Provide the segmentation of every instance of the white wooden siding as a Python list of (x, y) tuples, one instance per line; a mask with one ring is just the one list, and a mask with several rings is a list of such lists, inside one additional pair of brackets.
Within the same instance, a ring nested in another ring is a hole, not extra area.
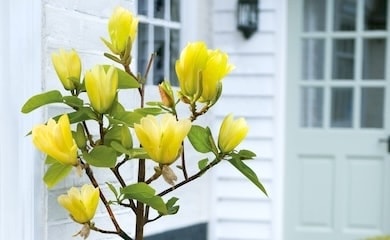
[(265, 186), (269, 194), (269, 198), (266, 197), (231, 166), (229, 164), (225, 164), (215, 170), (213, 192), (214, 208), (210, 231), (210, 239), (221, 240), (268, 240), (280, 237), (275, 231), (280, 229), (279, 217), (275, 208), (279, 207), (280, 202), (275, 199), (279, 192), (279, 182), (275, 179), (280, 176), (277, 168), (280, 154), (276, 153), (281, 141), (277, 134), (280, 124), (279, 113), (280, 91), (276, 88), (282, 84), (279, 73), (281, 60), (278, 50), (280, 40), (277, 17), (280, 11), (276, 8), (283, 1), (265, 0), (259, 0), (259, 25), (258, 30), (250, 39), (244, 39), (242, 35), (236, 28), (236, 0), (215, 0), (213, 6), (212, 43), (213, 47), (221, 49), (229, 54), (231, 61), (236, 67), (228, 78), (224, 80), (224, 89), (220, 102), (216, 104), (214, 111), (216, 117), (215, 132), (223, 118), (229, 113), (246, 118), (250, 127), (250, 131), (246, 140), (242, 143), (241, 147), (250, 149), (256, 152), (258, 157), (254, 160), (248, 163), (257, 174)]

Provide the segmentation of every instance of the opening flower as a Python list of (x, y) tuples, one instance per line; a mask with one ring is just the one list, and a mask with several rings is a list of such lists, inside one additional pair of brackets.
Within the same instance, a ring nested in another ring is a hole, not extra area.
[(229, 115), (225, 117), (221, 125), (219, 133), (218, 142), (219, 149), (224, 153), (228, 153), (235, 149), (242, 141), (246, 136), (248, 132), (249, 128), (244, 118), (240, 118), (235, 120), (234, 119), (232, 114), (229, 114)]
[(109, 20), (108, 25), (108, 30), (111, 41), (111, 43), (104, 39), (102, 39), (107, 46), (114, 53), (119, 55), (125, 51), (128, 45), (130, 40), (130, 47), (135, 40), (137, 31), (138, 24), (138, 20), (131, 12), (126, 9), (122, 7), (117, 7), (114, 11)]
[(184, 119), (177, 121), (173, 115), (169, 114), (163, 114), (161, 117), (160, 122), (157, 116), (149, 115), (141, 119), (140, 124), (134, 124), (134, 128), (137, 136), (142, 146), (149, 155), (151, 159), (159, 163), (168, 165), (175, 161), (180, 155), (182, 146), (182, 142), (190, 130), (191, 126), (191, 121), (187, 119)]
[(75, 50), (66, 51), (63, 49), (61, 49), (57, 52), (52, 54), (52, 62), (54, 66), (56, 72), (59, 78), (65, 89), (69, 90), (73, 90), (77, 87), (74, 81), (80, 81), (81, 67), (81, 61), (79, 56)]
[(65, 114), (60, 117), (57, 124), (54, 119), (49, 119), (46, 125), (42, 124), (35, 126), (32, 130), (32, 140), (35, 146), (41, 151), (65, 165), (77, 165), (78, 162), (77, 157), (77, 146), (72, 136), (68, 115)]
[(73, 187), (68, 191), (66, 195), (60, 195), (57, 200), (59, 204), (67, 210), (70, 214), (73, 220), (81, 224), (88, 223), (94, 216), (98, 205), (99, 199), (99, 189), (90, 184), (85, 184), (80, 189)]
[(102, 113), (106, 113), (110, 108), (115, 98), (118, 87), (118, 74), (115, 67), (111, 66), (106, 72), (103, 66), (97, 64), (95, 67), (85, 73), (85, 85), (88, 96), (92, 106), (97, 112)]
[(206, 44), (203, 42), (195, 42), (193, 43), (189, 43), (182, 51), (179, 58), (176, 62), (175, 67), (180, 87), (180, 93), (185, 96), (192, 100), (196, 101), (200, 94), (200, 89), (201, 73), (206, 65), (208, 58), (208, 52)]

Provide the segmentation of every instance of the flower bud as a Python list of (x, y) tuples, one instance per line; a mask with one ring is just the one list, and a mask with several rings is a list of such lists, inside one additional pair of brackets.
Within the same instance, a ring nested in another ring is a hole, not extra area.
[(160, 96), (163, 104), (164, 106), (169, 107), (171, 108), (175, 106), (175, 102), (174, 95), (173, 91), (169, 82), (165, 81), (164, 81), (158, 86), (159, 88)]
[(163, 114), (160, 122), (156, 116), (149, 115), (141, 119), (140, 124), (134, 124), (134, 128), (139, 141), (151, 159), (161, 164), (168, 165), (175, 161), (180, 155), (182, 148), (182, 142), (190, 130), (191, 126), (191, 121), (187, 119), (184, 119), (177, 121), (173, 115), (169, 114)]
[(68, 191), (66, 195), (61, 195), (57, 198), (59, 204), (63, 207), (69, 212), (72, 219), (77, 222), (81, 224), (88, 223), (94, 216), (98, 205), (99, 199), (99, 189), (90, 184), (86, 184), (80, 189), (73, 187)]
[(102, 113), (106, 113), (110, 108), (112, 104), (115, 99), (118, 86), (118, 74), (115, 67), (111, 66), (106, 72), (103, 66), (97, 64), (95, 67), (85, 73), (85, 85), (88, 97), (92, 106), (97, 112)]
[(217, 98), (220, 88), (220, 83), (223, 78), (229, 73), (233, 70), (234, 66), (228, 62), (228, 55), (220, 50), (209, 50), (209, 57), (205, 68), (202, 72), (202, 92), (201, 96), (199, 100), (202, 102), (213, 102)]
[(246, 136), (248, 132), (249, 129), (247, 124), (244, 118), (240, 118), (236, 120), (233, 119), (233, 115), (229, 113), (229, 115), (225, 117), (221, 125), (219, 133), (218, 142), (219, 149), (224, 153), (228, 153), (235, 149), (242, 141)]
[(177, 76), (179, 82), (181, 95), (185, 96), (193, 101), (197, 101), (196, 97), (200, 95), (201, 81), (201, 77), (202, 71), (207, 63), (208, 57), (208, 52), (206, 44), (203, 42), (195, 42), (193, 43), (189, 43), (183, 50), (180, 55), (180, 58), (176, 62), (175, 67)]
[(49, 119), (47, 125), (42, 124), (35, 126), (32, 130), (32, 140), (35, 146), (40, 150), (59, 162), (65, 165), (74, 165), (74, 166), (78, 164), (77, 155), (77, 146), (72, 136), (69, 119), (67, 115), (62, 115), (59, 119), (57, 124), (53, 119)]
[[(109, 20), (108, 25), (108, 30), (111, 42), (106, 41), (108, 40), (102, 39), (104, 43), (109, 47), (112, 52), (119, 55), (125, 52), (126, 48), (129, 44), (128, 41), (130, 41), (130, 47), (135, 40), (137, 32), (138, 24), (138, 20), (131, 12), (126, 9), (122, 7), (117, 7), (114, 11)], [(129, 51), (130, 49), (126, 50)]]
[(77, 87), (74, 81), (80, 82), (81, 66), (81, 62), (80, 58), (75, 50), (66, 51), (60, 48), (59, 52), (52, 54), (52, 62), (54, 66), (56, 72), (62, 84), (66, 90), (73, 90)]

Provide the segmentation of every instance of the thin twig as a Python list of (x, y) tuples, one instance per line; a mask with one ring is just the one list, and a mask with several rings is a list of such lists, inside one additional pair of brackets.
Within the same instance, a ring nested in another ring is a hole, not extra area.
[[(115, 168), (111, 168), (111, 170), (121, 185), (122, 187), (126, 187), (126, 184), (124, 180), (120, 174), (118, 169), (116, 166)], [(128, 199), (129, 201), (129, 205), (131, 209), (132, 209), (135, 214), (136, 212), (136, 207), (132, 199)]]

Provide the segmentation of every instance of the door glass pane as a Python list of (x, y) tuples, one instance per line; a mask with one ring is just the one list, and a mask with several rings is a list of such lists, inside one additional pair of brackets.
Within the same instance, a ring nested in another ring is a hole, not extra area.
[(331, 91), (331, 127), (345, 127), (347, 128), (352, 127), (353, 107), (353, 88), (332, 88)]
[(335, 0), (334, 3), (334, 30), (337, 31), (354, 31), (356, 28), (356, 0)]
[(180, 32), (181, 31), (172, 29), (171, 31), (170, 29), (170, 46), (169, 44), (170, 53), (169, 51), (170, 57), (169, 55), (170, 60), (170, 64), (169, 68), (170, 74), (169, 72), (170, 80), (169, 78), (171, 85), (175, 86), (179, 86), (178, 81), (175, 69), (175, 63), (179, 56), (179, 47), (178, 49), (180, 38)]
[(362, 87), (361, 102), (361, 112), (360, 123), (362, 128), (383, 128), (384, 96), (384, 88), (380, 87)]
[[(163, 0), (154, 0), (154, 17), (156, 18), (165, 19), (165, 1)], [(142, 1), (137, 1), (140, 2)]]
[(140, 74), (144, 75), (147, 67), (147, 65), (151, 52), (148, 52), (148, 25), (143, 23), (139, 23), (137, 36), (138, 38), (138, 45), (137, 49), (138, 51), (137, 63), (138, 67), (138, 71)]
[(325, 56), (324, 51), (324, 39), (304, 39), (303, 42), (302, 65), (302, 74), (304, 80), (324, 80), (324, 60)]
[(155, 55), (153, 65), (153, 85), (157, 85), (164, 81), (164, 73), (165, 67), (164, 63), (165, 57), (165, 31), (163, 27), (154, 27), (154, 51)]
[(363, 79), (368, 80), (384, 80), (385, 60), (386, 47), (386, 43), (385, 39), (365, 39), (363, 42)]
[(319, 87), (303, 87), (301, 94), (301, 127), (323, 127), (323, 112), (324, 96), (323, 89)]
[(304, 7), (304, 13), (305, 15), (303, 19), (304, 27), (304, 31), (306, 32), (319, 31), (325, 31), (325, 26), (326, 20), (325, 22), (326, 10), (326, 1), (322, 0), (305, 0), (303, 5)]
[(332, 77), (335, 80), (353, 80), (354, 76), (354, 63), (355, 43), (353, 39), (334, 39), (333, 42), (333, 47)]
[(387, 0), (365, 0), (364, 17), (364, 26), (365, 30), (385, 30), (387, 25)]
[(172, 21), (176, 21), (179, 22), (180, 20), (180, 0), (171, 0), (171, 4), (170, 8), (171, 18)]

